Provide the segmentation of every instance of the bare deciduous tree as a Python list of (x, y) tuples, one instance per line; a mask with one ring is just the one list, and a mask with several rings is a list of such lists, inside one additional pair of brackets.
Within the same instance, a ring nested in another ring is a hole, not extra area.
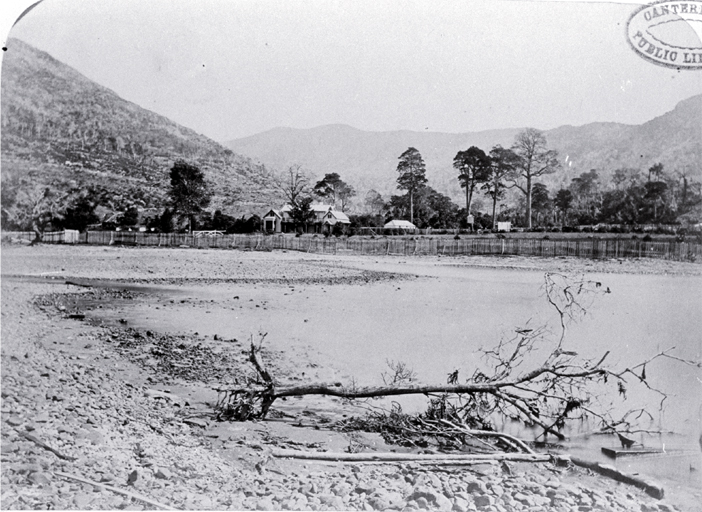
[(516, 136), (515, 141), (511, 149), (518, 157), (515, 167), (515, 171), (511, 174), (510, 179), (512, 186), (517, 188), (525, 195), (526, 203), (526, 219), (530, 229), (532, 226), (532, 202), (533, 180), (543, 175), (555, 172), (560, 166), (556, 151), (547, 149), (546, 137), (541, 131), (531, 128), (527, 128)]
[(300, 164), (296, 164), (291, 165), (276, 178), (275, 182), (278, 189), (283, 195), (288, 203), (293, 207), (299, 206), (301, 200), (310, 196), (311, 192), (310, 187), (310, 179)]
[(64, 197), (60, 197), (52, 187), (40, 184), (18, 189), (13, 205), (3, 205), (3, 212), (14, 224), (30, 226), (35, 235), (32, 245), (40, 242), (44, 231), (51, 221), (60, 219), (65, 211)]

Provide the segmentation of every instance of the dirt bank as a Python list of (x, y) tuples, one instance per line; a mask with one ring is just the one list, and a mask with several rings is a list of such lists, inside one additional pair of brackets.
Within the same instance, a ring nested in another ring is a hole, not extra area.
[[(19, 279), (2, 279), (2, 509), (155, 509), (153, 502), (185, 509), (277, 510), (354, 510), (383, 509), (488, 510), (700, 510), (698, 497), (670, 492), (664, 501), (655, 500), (637, 489), (598, 477), (576, 468), (557, 468), (550, 464), (489, 464), (467, 467), (435, 467), (412, 464), (352, 464), (304, 462), (272, 458), (272, 448), (339, 451), (361, 444), (367, 449), (391, 450), (376, 436), (352, 437), (323, 428), (339, 413), (339, 407), (324, 400), (287, 403), (282, 409), (286, 416), (269, 421), (231, 424), (215, 422), (203, 395), (212, 381), (219, 381), (226, 373), (235, 379), (249, 371), (244, 358), (245, 343), (222, 340), (198, 349), (201, 339), (191, 333), (150, 333), (127, 328), (94, 326), (70, 317), (73, 296), (62, 300), (61, 295), (91, 293), (91, 289), (62, 284), (66, 278), (179, 283), (236, 279), (246, 283), (282, 279), (314, 285), (322, 275), (325, 285), (393, 278), (381, 270), (363, 268), (364, 261), (285, 253), (43, 246), (2, 249), (2, 275), (47, 277), (47, 282)], [(309, 363), (295, 352), (267, 355), (277, 374), (284, 377)], [(88, 479), (102, 486), (84, 483), (66, 475)], [(134, 300), (128, 294), (104, 300)], [(324, 369), (309, 369), (312, 374), (325, 375)], [(193, 360), (208, 368), (199, 372)], [(44, 449), (37, 441), (50, 445), (55, 451)], [(153, 501), (129, 497), (135, 493)]]

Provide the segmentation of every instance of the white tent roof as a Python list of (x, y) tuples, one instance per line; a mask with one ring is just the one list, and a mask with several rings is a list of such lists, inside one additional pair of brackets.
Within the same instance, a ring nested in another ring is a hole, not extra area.
[(405, 220), (392, 220), (385, 224), (383, 228), (389, 228), (410, 229), (416, 229), (416, 226), (410, 222)]

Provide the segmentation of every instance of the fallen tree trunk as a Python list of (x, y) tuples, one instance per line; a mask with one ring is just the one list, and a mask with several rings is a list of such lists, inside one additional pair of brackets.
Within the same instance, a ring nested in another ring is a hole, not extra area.
[(292, 458), (310, 460), (341, 461), (358, 462), (372, 461), (395, 462), (428, 461), (480, 462), (499, 461), (540, 462), (550, 462), (553, 456), (546, 454), (502, 453), (486, 454), (469, 454), (465, 455), (453, 454), (435, 454), (391, 453), (358, 453), (326, 452), (311, 452), (287, 449), (273, 449), (272, 456), (280, 458)]
[[(505, 386), (511, 385), (511, 383), (496, 383), (492, 384), (473, 384), (439, 385), (379, 386), (345, 388), (340, 384), (311, 384), (307, 385), (275, 386), (270, 393), (274, 399), (294, 396), (313, 395), (324, 395), (350, 399), (357, 399), (417, 394), (448, 393), (460, 394), (493, 392)], [(246, 392), (256, 392), (263, 393), (271, 388), (265, 386), (256, 387), (219, 387), (214, 389), (219, 392), (235, 393)]]
[(137, 493), (124, 490), (113, 486), (98, 482), (79, 476), (54, 470), (55, 475), (63, 478), (70, 479), (86, 484), (111, 491), (124, 496), (141, 501), (150, 506), (166, 510), (180, 510), (175, 507), (174, 506), (162, 504), (152, 499)]
[[(621, 434), (630, 428), (632, 422), (628, 418), (634, 414), (652, 416), (644, 409), (627, 411), (621, 419), (613, 419), (610, 409), (598, 410), (590, 404), (597, 404), (598, 393), (606, 392), (615, 393), (625, 399), (630, 377), (661, 398), (661, 406), (666, 394), (650, 385), (646, 379), (646, 365), (660, 358), (670, 358), (698, 366), (702, 363), (684, 360), (670, 354), (673, 348), (662, 351), (635, 365), (616, 371), (603, 365), (611, 352), (607, 351), (598, 359), (581, 359), (576, 352), (563, 348), (567, 320), (585, 312), (577, 301), (577, 296), (602, 285), (586, 281), (569, 284), (565, 276), (558, 276), (566, 282), (560, 287), (553, 275), (546, 274), (546, 292), (549, 302), (558, 312), (561, 322), (560, 338), (549, 340), (547, 326), (516, 329), (514, 337), (502, 339), (495, 348), (482, 351), (493, 367), (487, 374), (477, 368), (464, 382), (459, 382), (458, 369), (449, 374), (446, 384), (413, 384), (410, 372), (403, 366), (388, 364), (395, 373), (383, 377), (384, 385), (359, 387), (354, 384), (346, 386), (339, 383), (282, 384), (274, 379), (259, 357), (261, 345), (257, 346), (251, 341), (249, 360), (256, 371), (256, 377), (247, 376), (245, 382), (214, 388), (219, 394), (215, 409), (218, 419), (242, 421), (265, 418), (274, 402), (280, 398), (321, 395), (352, 400), (409, 395), (423, 395), (431, 397), (430, 408), (425, 415), (429, 419), (452, 420), (457, 433), (468, 436), (492, 437), (517, 450), (530, 451), (524, 442), (499, 434), (485, 434), (493, 429), (493, 417), (501, 417), (522, 422), (528, 427), (538, 426), (543, 432), (538, 437), (551, 435), (562, 441), (566, 438), (562, 431), (567, 421), (595, 418), (601, 422), (604, 430)], [(545, 347), (534, 363), (522, 366), (528, 354), (532, 359), (541, 346)]]
[[(593, 375), (602, 371), (598, 368), (607, 356), (608, 352), (592, 367), (585, 370), (579, 369), (562, 373), (563, 368), (546, 364), (514, 378), (505, 378), (479, 382), (471, 381), (462, 384), (420, 385), (393, 385), (362, 387), (345, 387), (339, 383), (327, 384), (277, 385), (258, 355), (261, 349), (251, 341), (249, 358), (260, 379), (245, 386), (222, 386), (214, 388), (220, 395), (216, 407), (218, 418), (244, 420), (254, 418), (264, 418), (277, 398), (311, 395), (322, 395), (350, 399), (359, 399), (408, 395), (453, 394), (457, 395), (472, 394), (487, 394), (504, 399), (510, 402), (517, 398), (514, 404), (532, 423), (540, 426), (545, 432), (553, 435), (562, 440), (566, 437), (553, 427), (546, 424), (519, 403), (519, 398), (507, 396), (504, 392), (529, 382), (540, 376), (561, 370), (560, 376), (570, 378)], [(257, 411), (256, 403), (260, 404)]]

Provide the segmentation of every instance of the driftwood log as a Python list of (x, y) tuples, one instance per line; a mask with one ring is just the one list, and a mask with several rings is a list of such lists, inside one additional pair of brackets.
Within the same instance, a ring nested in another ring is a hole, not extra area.
[(452, 462), (477, 463), (495, 461), (548, 462), (554, 459), (550, 454), (521, 453), (464, 454), (423, 454), (386, 452), (382, 453), (378, 452), (372, 453), (313, 452), (285, 449), (273, 449), (272, 456), (279, 458), (292, 458), (310, 460), (361, 462), (369, 462), (373, 461), (384, 462)]
[(586, 468), (602, 475), (623, 483), (634, 486), (643, 490), (651, 496), (657, 499), (663, 499), (665, 494), (664, 488), (660, 484), (644, 478), (638, 475), (625, 473), (611, 465), (595, 462), (588, 461), (574, 457), (570, 457), (571, 462), (575, 465), (581, 467)]

